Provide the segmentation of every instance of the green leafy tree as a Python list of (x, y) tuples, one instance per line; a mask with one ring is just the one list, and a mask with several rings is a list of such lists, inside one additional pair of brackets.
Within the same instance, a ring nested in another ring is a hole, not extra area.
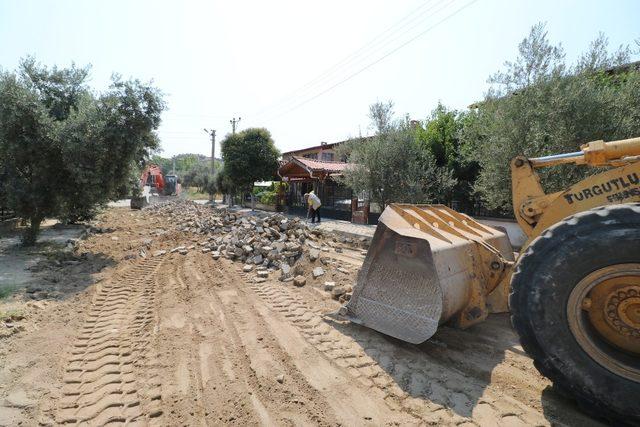
[(18, 216), (29, 220), (29, 225), (23, 237), (24, 244), (29, 245), (34, 243), (41, 224), (45, 217), (57, 214), (59, 205), (56, 184), (66, 177), (61, 167), (62, 163), (62, 153), (57, 145), (55, 121), (45, 106), (41, 103), (37, 93), (19, 76), (14, 73), (1, 73), (0, 78), (0, 159), (2, 159), (3, 179), (0, 183), (8, 207), (16, 212)]
[(68, 175), (66, 188), (60, 192), (61, 211), (59, 216), (69, 221), (78, 221), (93, 218), (98, 207), (122, 194), (122, 187), (127, 183), (131, 169), (143, 166), (150, 151), (159, 147), (159, 141), (154, 131), (160, 124), (160, 115), (165, 107), (158, 90), (151, 86), (137, 81), (123, 81), (116, 76), (107, 91), (95, 99), (87, 95), (82, 98), (77, 112), (72, 113), (61, 125), (58, 137), (62, 148), (63, 159)]
[(278, 159), (280, 154), (275, 145), (268, 130), (261, 128), (248, 128), (238, 133), (227, 135), (222, 143), (222, 155), (224, 163), (224, 174), (227, 184), (231, 184), (233, 188), (243, 192), (250, 192), (254, 182), (272, 179), (278, 168)]
[(417, 137), (423, 149), (428, 150), (433, 156), (438, 167), (443, 167), (449, 170), (456, 181), (456, 185), (441, 201), (446, 202), (456, 201), (462, 204), (459, 208), (466, 209), (471, 209), (473, 204), (471, 200), (473, 191), (473, 185), (477, 177), (479, 167), (477, 162), (466, 160), (461, 154), (463, 150), (460, 135), (467, 119), (467, 114), (459, 111), (449, 109), (440, 102), (425, 122), (423, 127), (419, 125), (416, 129)]
[(443, 105), (440, 102), (426, 121), (424, 128), (419, 127), (417, 133), (420, 141), (434, 156), (438, 166), (445, 166), (453, 168), (457, 160), (459, 148), (459, 132), (461, 128), (461, 122), (457, 111), (448, 109)]
[(376, 103), (371, 106), (369, 115), (376, 133), (373, 138), (352, 140), (338, 148), (338, 156), (346, 155), (351, 166), (337, 179), (357, 193), (366, 191), (373, 201), (383, 208), (391, 202), (425, 203), (443, 200), (455, 184), (455, 180), (449, 170), (436, 164), (436, 159), (430, 151), (423, 148), (410, 124), (393, 120), (393, 103), (387, 103)]
[[(461, 135), (462, 151), (467, 159), (478, 162), (481, 170), (474, 188), (488, 208), (511, 211), (511, 202), (509, 160), (517, 155), (536, 156), (578, 151), (580, 144), (599, 139), (609, 140), (633, 137), (640, 134), (640, 73), (632, 70), (611, 73), (606, 70), (630, 61), (630, 49), (624, 46), (612, 53), (608, 52), (606, 36), (600, 35), (573, 66), (567, 66), (561, 46), (553, 46), (548, 40), (544, 25), (538, 23), (520, 44), (518, 59), (505, 63), (505, 69), (490, 78), (491, 88), (482, 102), (467, 115)], [(561, 189), (597, 170), (576, 166), (563, 166), (541, 170), (542, 180), (548, 192)]]
[(150, 150), (158, 148), (158, 140), (154, 131), (160, 125), (160, 115), (165, 105), (157, 89), (137, 81), (124, 81), (115, 76), (108, 90), (96, 97), (85, 84), (89, 68), (71, 67), (67, 69), (49, 68), (38, 65), (32, 58), (22, 62), (18, 71), (0, 73), (0, 154), (3, 179), (0, 183), (0, 193), (5, 194), (8, 207), (30, 222), (22, 241), (27, 245), (35, 243), (41, 222), (45, 217), (56, 217), (71, 221), (83, 220), (91, 217), (99, 206), (118, 196), (129, 183), (132, 169), (142, 164)]
[(228, 194), (232, 193), (234, 189), (233, 184), (228, 175), (223, 165), (222, 169), (217, 170), (217, 172), (214, 178), (214, 182), (216, 191), (222, 194)]

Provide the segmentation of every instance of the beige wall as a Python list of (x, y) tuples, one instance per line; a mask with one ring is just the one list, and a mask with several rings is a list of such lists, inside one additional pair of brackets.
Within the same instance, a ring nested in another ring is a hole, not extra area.
[(313, 148), (315, 149), (300, 150), (283, 155), (283, 160), (287, 160), (294, 155), (300, 157), (304, 157), (311, 158), (319, 160), (329, 160), (336, 161), (340, 160), (336, 158), (335, 150), (332, 148)]

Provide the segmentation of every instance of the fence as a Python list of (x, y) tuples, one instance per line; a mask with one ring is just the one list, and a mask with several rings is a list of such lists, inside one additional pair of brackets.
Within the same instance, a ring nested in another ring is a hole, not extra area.
[(7, 209), (3, 207), (0, 207), (0, 222), (16, 218), (14, 211)]

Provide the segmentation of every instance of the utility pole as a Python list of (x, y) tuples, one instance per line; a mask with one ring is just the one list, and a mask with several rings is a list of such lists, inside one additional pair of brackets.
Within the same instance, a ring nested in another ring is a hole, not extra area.
[[(210, 131), (205, 128), (204, 131), (210, 135), (211, 141), (211, 163), (210, 167), (211, 171), (211, 179), (214, 180), (215, 178), (215, 144), (216, 130), (214, 129), (210, 130)], [(209, 199), (212, 205), (215, 205), (215, 201), (214, 192), (216, 191), (210, 191), (209, 195)]]
[(238, 117), (237, 120), (234, 116), (234, 118), (230, 120), (230, 122), (232, 126), (232, 134), (235, 134), (236, 130), (236, 125), (240, 122), (241, 118), (242, 117)]

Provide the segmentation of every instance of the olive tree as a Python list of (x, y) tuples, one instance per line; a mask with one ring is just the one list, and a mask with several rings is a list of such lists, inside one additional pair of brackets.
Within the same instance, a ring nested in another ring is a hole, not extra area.
[(150, 151), (157, 148), (159, 144), (155, 131), (160, 123), (160, 115), (164, 107), (161, 94), (153, 86), (134, 80), (125, 81), (115, 75), (108, 89), (100, 94), (93, 93), (86, 84), (89, 68), (78, 68), (74, 65), (64, 69), (42, 67), (32, 59), (23, 60), (17, 72), (1, 72), (0, 77), (0, 158), (1, 176), (0, 189), (9, 208), (30, 223), (23, 237), (23, 243), (29, 245), (35, 243), (41, 222), (47, 217), (56, 217), (69, 221), (85, 220), (93, 216), (97, 207), (118, 196), (129, 183), (132, 169), (142, 164)]
[(416, 127), (417, 137), (423, 149), (430, 151), (433, 156), (438, 167), (443, 167), (449, 170), (456, 181), (455, 186), (441, 200), (446, 203), (454, 201), (458, 202), (458, 208), (470, 210), (474, 207), (472, 201), (473, 185), (477, 177), (479, 167), (477, 162), (469, 160), (462, 156), (464, 149), (460, 136), (468, 118), (468, 113), (448, 108), (439, 102), (427, 119), (421, 125)]
[[(640, 135), (640, 73), (633, 69), (611, 69), (629, 61), (631, 53), (628, 47), (622, 47), (610, 54), (606, 37), (600, 35), (572, 67), (566, 63), (562, 47), (552, 45), (548, 39), (544, 24), (537, 24), (520, 44), (516, 61), (505, 63), (504, 70), (493, 75), (490, 79), (491, 87), (483, 101), (470, 111), (461, 132), (461, 138), (467, 160), (476, 161), (482, 167), (474, 187), (488, 208), (509, 211), (511, 207), (509, 160), (517, 155), (536, 156), (577, 151), (581, 144), (597, 139), (612, 140)], [(540, 171), (547, 191), (560, 190), (595, 170), (583, 167), (563, 166)]]
[(350, 166), (336, 179), (356, 192), (367, 192), (373, 201), (382, 208), (393, 202), (426, 203), (444, 200), (455, 184), (455, 179), (447, 168), (438, 166), (432, 153), (421, 145), (414, 129), (406, 122), (393, 120), (393, 103), (376, 103), (371, 106), (369, 116), (376, 133), (372, 138), (360, 138), (347, 142), (338, 148), (339, 156), (347, 156)]
[(56, 138), (56, 123), (45, 106), (40, 101), (36, 92), (26, 85), (22, 79), (14, 73), (5, 73), (0, 74), (0, 154), (3, 178), (0, 182), (7, 207), (13, 210), (18, 216), (29, 220), (29, 226), (25, 231), (23, 240), (25, 244), (33, 244), (45, 217), (57, 214), (59, 207), (57, 185), (63, 181), (65, 174), (62, 169), (62, 154)]

